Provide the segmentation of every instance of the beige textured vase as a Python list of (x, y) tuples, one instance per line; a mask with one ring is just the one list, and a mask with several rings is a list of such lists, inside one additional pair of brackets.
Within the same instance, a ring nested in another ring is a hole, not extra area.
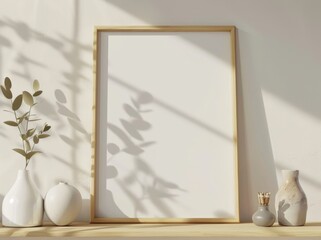
[(306, 221), (307, 205), (307, 199), (305, 193), (300, 185), (298, 177), (300, 172), (297, 170), (291, 171), (293, 170), (282, 170), (283, 180), (284, 181), (276, 195), (275, 206), (276, 204), (276, 212), (277, 218), (279, 225), (290, 226), (300, 226), (304, 225)]

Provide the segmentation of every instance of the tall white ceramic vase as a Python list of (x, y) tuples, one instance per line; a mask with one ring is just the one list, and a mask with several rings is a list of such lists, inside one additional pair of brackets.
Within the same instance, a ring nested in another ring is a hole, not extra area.
[(17, 177), (15, 182), (7, 194), (5, 195), (2, 206), (2, 225), (10, 227), (27, 227), (40, 226), (42, 223), (44, 210), (43, 209), (43, 199), (34, 184), (30, 178), (28, 170), (19, 170)]
[(293, 170), (282, 170), (283, 179), (283, 183), (279, 189), (276, 195), (276, 200), (275, 202), (277, 219), (280, 225), (289, 226), (300, 226), (304, 225), (306, 221), (307, 207), (307, 199), (305, 193), (300, 185), (298, 177), (300, 172), (297, 170), (291, 171)]

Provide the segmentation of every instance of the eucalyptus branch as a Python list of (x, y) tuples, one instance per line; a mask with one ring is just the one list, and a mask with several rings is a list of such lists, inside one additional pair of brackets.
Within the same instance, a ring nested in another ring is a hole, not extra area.
[[(22, 136), (23, 133), (22, 132), (20, 128), (20, 126), (16, 111), (14, 110), (13, 109), (15, 120), (17, 123), (18, 124), (17, 127), (19, 131), (22, 142), (22, 146), (24, 150), (26, 150), (24, 141), (21, 136)], [(13, 106), (13, 102), (11, 99), (11, 103)]]
[[(32, 105), (29, 107), (29, 114), (27, 114), (26, 121), (26, 126), (25, 130), (27, 134), (29, 122), (31, 113)], [(30, 160), (30, 158), (28, 159), (26, 154), (26, 161), (25, 170), (29, 164)], [(27, 152), (27, 150), (25, 147), (25, 151)]]
[(31, 114), (32, 104), (29, 109), (29, 113), (27, 117), (26, 124), (26, 133), (28, 130), (28, 126)]
[[(36, 80), (33, 81), (33, 94), (27, 91), (24, 91), (13, 99), (13, 96), (11, 90), (12, 84), (10, 79), (7, 76), (4, 81), (4, 84), (0, 86), (2, 92), (5, 98), (9, 99), (11, 101), (11, 105), (15, 119), (15, 121), (4, 121), (5, 124), (13, 127), (17, 127), (19, 131), (20, 137), (22, 141), (22, 149), (18, 148), (12, 149), (21, 155), (25, 158), (25, 169), (29, 165), (31, 158), (36, 154), (41, 152), (39, 151), (35, 151), (35, 146), (39, 143), (40, 139), (46, 138), (51, 135), (45, 132), (49, 131), (51, 127), (46, 122), (40, 131), (39, 128), (37, 132), (37, 126), (29, 129), (31, 123), (41, 119), (30, 119), (32, 115), (31, 113), (32, 107), (36, 104), (35, 99), (43, 93), (39, 88), (39, 82)], [(19, 117), (17, 114), (17, 110), (21, 107), (23, 102), (29, 107), (29, 110)], [(26, 122), (24, 127), (23, 122)], [(32, 140), (32, 145), (30, 144)]]

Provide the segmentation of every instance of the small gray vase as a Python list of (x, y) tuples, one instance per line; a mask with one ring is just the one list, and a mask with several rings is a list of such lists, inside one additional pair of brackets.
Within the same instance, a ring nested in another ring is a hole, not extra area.
[(275, 218), (274, 214), (269, 211), (269, 205), (270, 193), (260, 192), (258, 194), (258, 201), (259, 203), (258, 210), (253, 214), (252, 219), (253, 223), (258, 226), (265, 227), (270, 227), (274, 224), (275, 220)]

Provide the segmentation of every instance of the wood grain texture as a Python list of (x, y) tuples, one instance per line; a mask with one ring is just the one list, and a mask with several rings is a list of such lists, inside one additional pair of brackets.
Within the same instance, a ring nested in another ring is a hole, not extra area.
[(171, 32), (230, 32), (235, 30), (235, 26), (205, 26), (192, 25), (188, 26), (96, 26), (94, 31), (101, 32), (99, 31), (118, 32)]
[(96, 224), (76, 223), (71, 226), (60, 227), (54, 226), (48, 224), (41, 227), (25, 228), (12, 228), (0, 227), (0, 237), (115, 237), (198, 237), (253, 237), (321, 237), (321, 223), (308, 224), (302, 227), (282, 227), (275, 225), (272, 227), (258, 227), (251, 223), (233, 224)]

